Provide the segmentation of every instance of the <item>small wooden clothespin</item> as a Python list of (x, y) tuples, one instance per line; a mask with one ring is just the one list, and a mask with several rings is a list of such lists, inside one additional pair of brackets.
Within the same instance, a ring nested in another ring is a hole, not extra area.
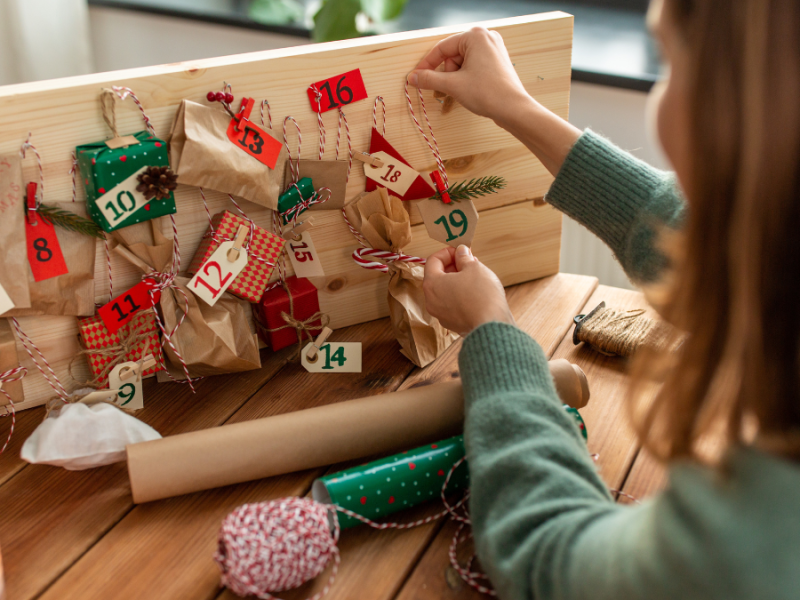
[(298, 242), (301, 238), (301, 234), (308, 229), (314, 225), (314, 217), (310, 216), (304, 221), (298, 224), (294, 227), (288, 230), (283, 232), (283, 237), (287, 240), (291, 238)]
[(383, 167), (384, 165), (383, 161), (376, 157), (374, 157), (367, 153), (361, 152), (354, 152), (353, 157), (360, 161), (373, 167), (378, 168)]
[(306, 355), (308, 362), (312, 363), (316, 362), (320, 348), (326, 342), (328, 337), (331, 335), (332, 331), (329, 327), (325, 326), (322, 331), (309, 349)]
[(106, 389), (104, 390), (97, 390), (93, 391), (81, 398), (78, 402), (89, 406), (103, 402), (112, 402), (117, 396), (120, 390), (116, 389)]
[(136, 366), (132, 367), (126, 367), (120, 370), (119, 376), (120, 380), (124, 381), (133, 377), (137, 377), (149, 369), (156, 365), (156, 359), (150, 354), (139, 360)]
[(442, 199), (442, 203), (448, 204), (452, 201), (445, 185), (442, 177), (438, 170), (430, 172), (430, 177), (433, 181)]
[(240, 225), (232, 248), (227, 252), (227, 259), (231, 262), (235, 262), (237, 261), (246, 238), (249, 232), (249, 228), (245, 225)]

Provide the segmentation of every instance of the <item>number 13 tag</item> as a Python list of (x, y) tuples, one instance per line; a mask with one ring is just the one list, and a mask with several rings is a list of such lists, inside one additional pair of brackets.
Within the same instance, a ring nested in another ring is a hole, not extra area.
[(234, 249), (235, 241), (227, 241), (222, 243), (210, 257), (198, 270), (189, 283), (189, 289), (198, 297), (211, 306), (215, 304), (222, 294), (232, 283), (247, 264), (248, 258), (247, 250), (240, 248), (237, 259), (231, 262), (227, 252)]
[(378, 159), (383, 162), (383, 167), (374, 167), (365, 163), (364, 168), (365, 176), (375, 181), (378, 185), (383, 186), (401, 196), (405, 195), (410, 187), (420, 174), (409, 166), (397, 160), (385, 152), (373, 152), (370, 156)]
[(309, 232), (304, 230), (299, 236), (299, 240), (287, 236), (287, 251), (296, 276), (303, 278), (320, 277), (324, 276), (324, 271)]
[(360, 373), (362, 369), (362, 343), (327, 343), (321, 346), (313, 362), (309, 360), (308, 353), (314, 344), (310, 343), (305, 346), (301, 354), (302, 366), (308, 371), (314, 373)]

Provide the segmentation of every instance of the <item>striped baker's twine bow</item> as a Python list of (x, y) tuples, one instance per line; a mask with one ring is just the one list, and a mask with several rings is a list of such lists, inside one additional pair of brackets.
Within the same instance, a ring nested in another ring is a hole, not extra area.
[(0, 456), (5, 451), (11, 441), (16, 423), (15, 407), (12, 398), (6, 389), (1, 385), (3, 384), (21, 380), (27, 373), (27, 369), (23, 367), (17, 367), (1, 373), (0, 374), (0, 390), (6, 397), (8, 401), (8, 405), (4, 407), (6, 412), (0, 418), (10, 416), (11, 420), (11, 426), (6, 440), (0, 451)]
[[(360, 248), (355, 250), (352, 254), (354, 261), (362, 267), (366, 269), (377, 270), (385, 273), (389, 273), (389, 266), (384, 263), (401, 262), (425, 264), (427, 259), (409, 255), (371, 248)], [(379, 262), (375, 260), (371, 260), (366, 257), (371, 257), (375, 259), (379, 259), (386, 262)]]
[(420, 106), (422, 110), (430, 136), (430, 140), (423, 129), (414, 112), (410, 95), (408, 90), (409, 84), (407, 80), (406, 81), (404, 90), (410, 115), (429, 147), (434, 157), (446, 189), (449, 185), (445, 166), (441, 157), (436, 139), (433, 133), (432, 127), (426, 110), (422, 91), (418, 89), (418, 94)]
[[(331, 196), (331, 190), (325, 186), (315, 191), (307, 200), (303, 200), (297, 204), (279, 214), (287, 221), (291, 221), (296, 226), (299, 215), (313, 205), (321, 204), (327, 202)], [(299, 187), (295, 182), (289, 185), (295, 188), (302, 199)]]

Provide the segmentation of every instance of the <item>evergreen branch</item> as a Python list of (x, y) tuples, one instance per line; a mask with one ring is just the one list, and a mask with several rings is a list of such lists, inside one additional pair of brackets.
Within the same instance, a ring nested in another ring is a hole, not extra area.
[[(497, 176), (487, 176), (481, 178), (473, 179), (456, 183), (448, 188), (448, 193), (452, 201), (461, 201), (475, 198), (498, 192), (506, 186), (506, 181), (503, 177)], [(442, 200), (441, 194), (438, 191), (433, 198)]]
[(46, 222), (55, 226), (99, 239), (105, 239), (103, 231), (95, 222), (65, 210), (56, 207), (40, 204), (35, 212)]

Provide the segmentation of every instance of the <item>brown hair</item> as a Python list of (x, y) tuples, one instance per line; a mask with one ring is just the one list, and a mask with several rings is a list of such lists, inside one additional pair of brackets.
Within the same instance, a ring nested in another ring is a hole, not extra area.
[(750, 424), (757, 432), (757, 443), (780, 455), (800, 460), (800, 302), (794, 294), (800, 292), (800, 49), (800, 3), (795, 0), (665, 0), (664, 16), (675, 24), (692, 59), (690, 110), (692, 165), (688, 180), (683, 182), (689, 206), (688, 215), (674, 252), (669, 280), (669, 299), (661, 314), (689, 335), (678, 353), (654, 363), (653, 357), (642, 356), (634, 369), (638, 374), (669, 362), (662, 389), (652, 404), (634, 403), (634, 421), (645, 446), (663, 459), (698, 456), (698, 443), (708, 434), (724, 435), (728, 446), (746, 441)]

